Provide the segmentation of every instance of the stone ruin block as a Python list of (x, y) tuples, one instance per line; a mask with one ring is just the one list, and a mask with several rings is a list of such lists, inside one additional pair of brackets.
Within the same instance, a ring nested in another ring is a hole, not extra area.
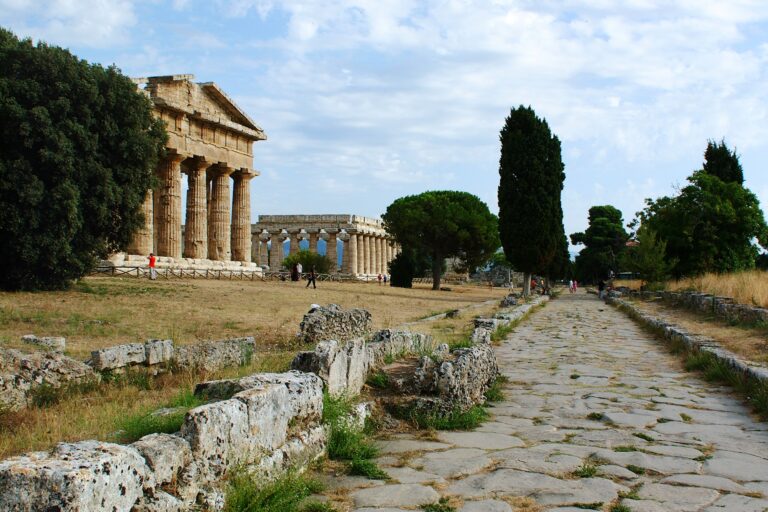
[(283, 445), (286, 441), (289, 421), (291, 420), (290, 408), (285, 406), (289, 402), (288, 391), (285, 385), (272, 384), (259, 388), (247, 389), (236, 394), (233, 398), (200, 406), (189, 411), (181, 430), (181, 436), (189, 442), (193, 456), (199, 467), (201, 483), (213, 482), (222, 478), (229, 470), (238, 465), (256, 461)]
[(138, 343), (133, 343), (114, 346), (103, 349), (92, 351), (91, 356), (91, 363), (94, 369), (98, 371), (114, 370), (135, 364), (143, 364), (146, 360), (146, 353), (144, 344)]
[(357, 394), (361, 390), (366, 378), (369, 366), (364, 347), (366, 342), (361, 338), (344, 342), (329, 340), (318, 343), (313, 352), (301, 352), (293, 359), (292, 368), (300, 371), (313, 373), (319, 376), (325, 384), (329, 394), (336, 396), (347, 394)]
[(364, 309), (353, 309), (345, 310), (334, 303), (327, 306), (319, 306), (312, 309), (304, 316), (300, 326), (299, 338), (304, 343), (316, 343), (329, 340), (338, 340), (342, 342), (366, 335), (370, 332), (372, 325), (372, 315)]
[(289, 401), (286, 405), (294, 422), (306, 424), (319, 422), (322, 416), (323, 398), (323, 383), (319, 376), (313, 373), (307, 373), (294, 370), (284, 373), (272, 373), (256, 374), (238, 379), (230, 379), (204, 382), (197, 385), (195, 389), (195, 395), (213, 399), (228, 399), (239, 393), (248, 389), (261, 388), (274, 384), (282, 385), (287, 389)]
[(458, 349), (453, 352), (456, 357), (454, 361), (444, 362), (437, 368), (435, 380), (438, 394), (440, 398), (459, 408), (464, 409), (484, 401), (484, 394), (494, 382), (499, 374), (498, 366), (495, 354), (491, 346), (487, 344), (483, 344), (464, 349)]
[(36, 386), (47, 385), (57, 388), (67, 384), (100, 379), (91, 367), (79, 361), (55, 352), (36, 352), (28, 354), (12, 349), (6, 349), (0, 348), (0, 409), (18, 410), (26, 407), (29, 394)]
[(192, 456), (190, 445), (186, 440), (177, 435), (159, 433), (145, 436), (131, 445), (142, 455), (154, 473), (155, 480), (158, 486), (175, 482), (180, 471), (191, 462)]
[(95, 441), (85, 441), (76, 443), (60, 443), (50, 452), (37, 452), (0, 461), (0, 511), (48, 511), (71, 512), (106, 510), (113, 511), (129, 511), (146, 490), (151, 492), (155, 485), (152, 473), (137, 450), (131, 447)]
[(64, 351), (66, 347), (66, 338), (62, 337), (39, 337), (32, 334), (28, 334), (21, 337), (23, 342), (41, 347), (45, 349), (49, 349), (60, 352)]
[(485, 328), (481, 327), (478, 327), (473, 330), (471, 337), (471, 343), (476, 345), (479, 344), (490, 344), (492, 332)]
[(188, 369), (196, 369), (208, 371), (215, 371), (228, 367), (249, 364), (255, 352), (255, 341), (253, 337), (238, 338), (218, 341), (210, 341), (189, 345), (175, 346), (173, 360), (178, 367)]
[(145, 363), (148, 365), (153, 365), (170, 362), (173, 357), (174, 352), (174, 348), (172, 340), (169, 339), (165, 340), (149, 340), (144, 344), (145, 356)]

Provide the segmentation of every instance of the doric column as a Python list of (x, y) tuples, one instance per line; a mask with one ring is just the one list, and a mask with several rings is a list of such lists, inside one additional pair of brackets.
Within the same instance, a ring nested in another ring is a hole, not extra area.
[(343, 258), (345, 265), (343, 265), (343, 271), (350, 274), (357, 275), (358, 273), (358, 239), (356, 234), (349, 234), (349, 239), (345, 243), (343, 250)]
[(230, 175), (235, 169), (221, 165), (209, 168), (211, 176), (211, 191), (209, 215), (208, 238), (209, 242), (208, 257), (213, 260), (226, 261), (231, 260), (230, 189)]
[(338, 269), (337, 241), (337, 233), (329, 233), (326, 242), (326, 257), (331, 261), (330, 273), (336, 273)]
[(367, 274), (367, 252), (368, 248), (366, 243), (366, 239), (365, 235), (361, 234), (357, 234), (358, 256), (358, 262), (357, 266), (358, 274)]
[(127, 249), (128, 254), (143, 255), (147, 255), (153, 251), (154, 240), (153, 233), (153, 192), (150, 188), (146, 194), (144, 201), (141, 207), (141, 211), (144, 216), (144, 224), (134, 235), (130, 245)]
[(186, 220), (184, 238), (184, 257), (204, 259), (208, 258), (208, 223), (206, 177), (206, 169), (212, 164), (201, 158), (196, 158), (189, 162), (188, 175), (188, 188), (186, 206)]
[(289, 251), (289, 255), (293, 255), (299, 252), (300, 248), (299, 245), (300, 241), (298, 232), (294, 232), (290, 234)]
[(158, 204), (159, 210), (157, 214), (158, 221), (155, 226), (157, 233), (157, 255), (181, 258), (181, 171), (180, 164), (185, 156), (178, 154), (172, 154), (163, 159), (158, 170), (160, 184), (158, 191)]
[(318, 236), (318, 232), (310, 232), (309, 235), (309, 251), (313, 253), (317, 253)]
[(366, 256), (367, 274), (371, 274), (375, 272), (373, 271), (374, 257), (374, 243), (373, 236), (368, 235), (365, 242), (366, 246)]
[(249, 169), (244, 168), (233, 173), (234, 182), (231, 237), (232, 260), (251, 262), (251, 225), (250, 186), (250, 180), (257, 175)]
[(384, 240), (378, 235), (376, 239), (377, 251), (377, 273), (385, 273), (385, 265), (384, 261), (385, 257), (384, 252)]
[(257, 236), (260, 241), (260, 253), (259, 266), (269, 266), (269, 256), (267, 244), (270, 238), (270, 234), (266, 230), (262, 230), (262, 232)]
[(269, 258), (269, 265), (270, 271), (278, 271), (281, 267), (284, 258), (283, 241), (285, 239), (281, 239), (280, 232), (271, 234), (271, 246)]

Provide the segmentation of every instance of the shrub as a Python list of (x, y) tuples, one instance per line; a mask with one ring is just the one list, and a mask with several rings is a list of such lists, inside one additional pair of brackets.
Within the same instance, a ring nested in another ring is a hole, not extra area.
[(324, 509), (313, 508), (313, 504), (308, 504), (304, 507), (299, 507), (303, 500), (309, 496), (322, 490), (322, 485), (318, 482), (303, 476), (289, 474), (271, 483), (265, 484), (244, 470), (237, 470), (229, 477), (225, 503), (224, 512), (299, 512), (304, 510), (320, 512)]
[(315, 269), (316, 273), (323, 274), (329, 273), (332, 263), (326, 256), (307, 250), (301, 250), (296, 253), (289, 256), (283, 260), (283, 267), (290, 269), (295, 263), (301, 263), (303, 272), (309, 272), (313, 266)]
[(398, 413), (407, 419), (416, 427), (422, 429), (449, 430), (470, 430), (475, 428), (488, 418), (488, 413), (483, 407), (476, 405), (465, 411), (459, 409), (455, 409), (449, 413), (443, 414), (436, 412), (428, 412), (411, 409), (406, 409)]

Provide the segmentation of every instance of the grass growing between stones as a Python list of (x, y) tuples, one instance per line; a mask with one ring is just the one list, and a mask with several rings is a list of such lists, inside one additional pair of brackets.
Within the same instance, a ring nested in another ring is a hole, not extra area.
[(365, 382), (370, 386), (379, 389), (386, 389), (389, 384), (389, 378), (387, 374), (380, 370), (370, 375)]
[(592, 464), (586, 463), (581, 466), (572, 472), (572, 475), (579, 478), (590, 478), (594, 477), (597, 473), (597, 467)]
[(352, 415), (354, 405), (350, 399), (345, 397), (333, 397), (325, 393), (323, 400), (323, 423), (329, 426), (327, 448), (329, 458), (346, 462), (349, 473), (364, 476), (373, 479), (388, 479), (388, 475), (371, 460), (378, 455), (379, 451), (369, 436), (369, 429), (356, 425)]
[(235, 472), (229, 477), (224, 508), (224, 512), (306, 512), (335, 511), (332, 507), (316, 502), (305, 502), (306, 498), (321, 491), (323, 487), (320, 483), (307, 477), (290, 473), (271, 483), (265, 483), (258, 480), (244, 469)]
[(504, 400), (505, 396), (504, 392), (502, 387), (504, 383), (508, 382), (508, 378), (502, 375), (499, 375), (489, 389), (485, 392), (485, 398), (487, 402), (500, 402)]
[(422, 507), (422, 511), (427, 512), (456, 512), (457, 509), (449, 503), (449, 499), (445, 497), (441, 497), (438, 503), (426, 505)]
[(416, 428), (423, 429), (446, 430), (471, 430), (477, 427), (489, 418), (489, 414), (482, 406), (476, 405), (465, 411), (455, 409), (447, 414), (443, 414), (436, 412), (428, 412), (412, 409), (398, 412), (400, 416), (410, 421)]
[(128, 416), (120, 421), (116, 437), (119, 442), (126, 443), (133, 442), (148, 434), (157, 433), (173, 433), (179, 431), (184, 421), (186, 413), (191, 409), (203, 404), (204, 400), (195, 396), (191, 390), (183, 390), (164, 406), (169, 409), (167, 413), (155, 414), (152, 411)]

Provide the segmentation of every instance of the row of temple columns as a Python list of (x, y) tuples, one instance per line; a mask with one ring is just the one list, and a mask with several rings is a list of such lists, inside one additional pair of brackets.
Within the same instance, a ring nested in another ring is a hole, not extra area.
[(338, 240), (342, 241), (342, 255), (341, 272), (348, 274), (380, 274), (388, 273), (388, 266), (391, 261), (399, 252), (399, 248), (387, 237), (375, 234), (355, 233), (349, 233), (344, 230), (336, 232), (327, 232), (323, 230), (308, 232), (302, 230), (289, 233), (285, 230), (270, 232), (264, 230), (258, 235), (265, 249), (266, 243), (270, 243), (269, 253), (265, 250), (260, 251), (259, 264), (263, 266), (268, 266), (273, 270), (279, 269), (285, 257), (284, 250), (284, 241), (289, 238), (289, 255), (298, 252), (300, 241), (306, 239), (311, 252), (318, 253), (318, 240), (323, 239), (326, 243), (326, 256), (332, 263), (331, 272), (338, 272)]
[[(251, 261), (251, 216), (249, 182), (257, 174), (249, 169), (236, 169), (225, 164), (211, 162), (202, 157), (191, 157), (179, 154), (172, 154), (163, 160), (157, 170), (159, 185), (157, 189), (148, 191), (143, 206), (146, 224), (135, 236), (128, 252), (135, 254), (147, 254), (153, 252), (160, 256), (193, 258), (197, 259)], [(188, 174), (188, 188), (186, 206), (186, 223), (183, 236), (183, 254), (182, 249), (182, 173)], [(230, 181), (235, 185), (230, 204)]]

